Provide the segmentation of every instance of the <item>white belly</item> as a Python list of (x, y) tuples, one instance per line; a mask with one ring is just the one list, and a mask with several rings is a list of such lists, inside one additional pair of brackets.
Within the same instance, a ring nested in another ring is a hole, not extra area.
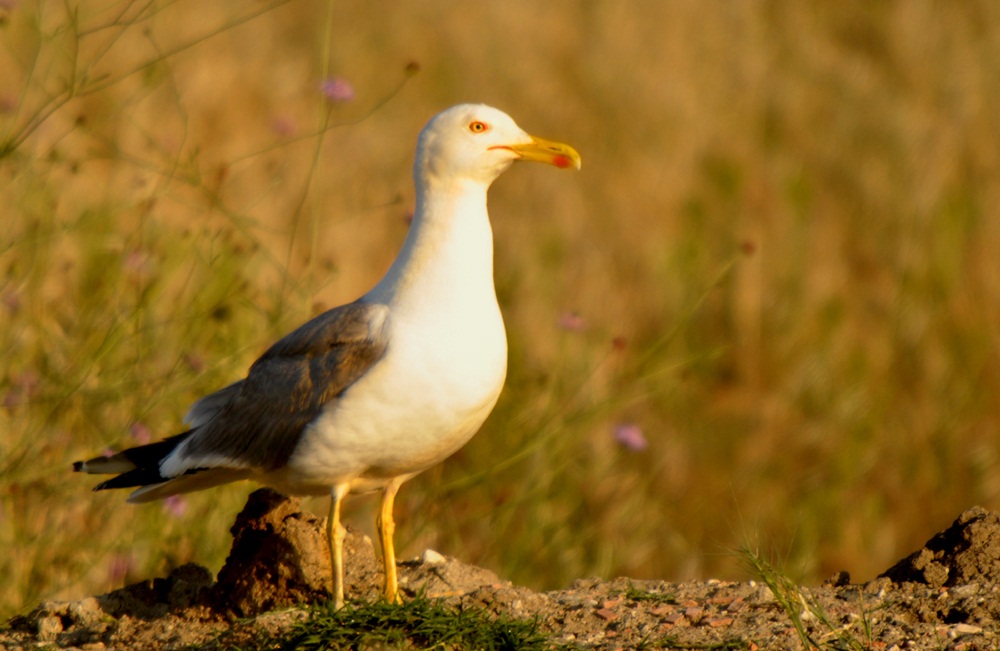
[(413, 475), (440, 462), (464, 445), (481, 426), (497, 401), (505, 378), (507, 357), (506, 340), (502, 320), (494, 300), (492, 309), (482, 309), (430, 323), (415, 323), (390, 317), (387, 325), (390, 344), (385, 356), (312, 423), (290, 460), (281, 482), (291, 492), (324, 493), (333, 485), (347, 481), (357, 490), (375, 489), (393, 477)]

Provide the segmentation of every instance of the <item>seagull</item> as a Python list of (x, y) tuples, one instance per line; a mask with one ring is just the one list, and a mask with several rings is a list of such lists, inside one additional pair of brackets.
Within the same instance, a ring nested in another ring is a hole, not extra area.
[(332, 593), (335, 609), (343, 606), (343, 541), (347, 533), (340, 522), (341, 501), (350, 493), (382, 492), (376, 520), (384, 569), (383, 597), (390, 603), (399, 603), (394, 544), (393, 502), (402, 483), (453, 454), (475, 434), (494, 407), (506, 378), (507, 338), (494, 287), (492, 231), (487, 210), (487, 190), (515, 161), (534, 161), (579, 170), (582, 159), (573, 147), (527, 134), (504, 112), (482, 104), (461, 104), (433, 116), (419, 135), (413, 174), (416, 190), (415, 212), (402, 249), (382, 279), (360, 299), (318, 315), (276, 342), (251, 366), (245, 378), (196, 401), (183, 419), (189, 430), (160, 441), (73, 464), (76, 472), (118, 475), (97, 485), (94, 490), (134, 488), (127, 502), (143, 503), (248, 478), (293, 495), (331, 495), (326, 530), (331, 557)]

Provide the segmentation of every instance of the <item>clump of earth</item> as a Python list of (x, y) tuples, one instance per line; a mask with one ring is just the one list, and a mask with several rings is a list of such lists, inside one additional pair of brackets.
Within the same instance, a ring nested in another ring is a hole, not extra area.
[[(400, 564), (400, 588), (405, 598), (419, 593), (460, 608), (476, 608), (518, 619), (536, 619), (553, 643), (584, 649), (705, 648), (740, 641), (742, 648), (772, 650), (803, 649), (802, 630), (814, 642), (829, 648), (850, 648), (844, 640), (860, 641), (860, 647), (890, 651), (906, 649), (980, 650), (1000, 647), (1000, 514), (974, 506), (915, 552), (869, 583), (854, 584), (844, 572), (818, 587), (778, 585), (777, 593), (763, 581), (730, 582), (713, 580), (678, 583), (660, 581), (580, 579), (566, 589), (540, 593), (502, 580), (491, 572), (427, 550), (420, 559)], [(194, 563), (177, 568), (167, 576), (138, 583), (110, 593), (73, 602), (44, 602), (27, 615), (13, 618), (0, 633), (0, 649), (75, 648), (87, 651), (110, 649), (182, 650), (210, 643), (233, 644), (286, 633), (308, 616), (301, 605), (328, 599), (329, 561), (323, 519), (301, 512), (297, 501), (264, 488), (253, 493), (233, 526), (234, 543), (227, 561), (217, 577)], [(345, 542), (345, 587), (351, 597), (373, 600), (378, 596), (382, 573), (369, 538), (351, 532)]]

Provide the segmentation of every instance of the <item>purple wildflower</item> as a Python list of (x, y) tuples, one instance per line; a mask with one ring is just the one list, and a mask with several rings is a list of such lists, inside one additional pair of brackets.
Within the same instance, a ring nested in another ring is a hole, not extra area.
[(342, 78), (329, 78), (320, 83), (320, 93), (329, 101), (335, 103), (339, 103), (352, 101), (355, 97), (355, 91), (348, 81)]
[(185, 354), (184, 359), (190, 369), (196, 372), (199, 372), (203, 371), (206, 365), (204, 358), (199, 355), (193, 354)]
[(586, 326), (586, 321), (578, 312), (572, 311), (565, 312), (559, 316), (557, 323), (559, 327), (566, 331), (577, 332), (584, 330)]
[(21, 307), (21, 296), (17, 290), (11, 289), (0, 296), (0, 301), (8, 311), (13, 314), (19, 311)]
[(30, 370), (15, 374), (11, 379), (12, 381), (10, 390), (4, 398), (3, 403), (4, 407), (11, 408), (27, 403), (33, 398), (38, 395), (41, 381), (39, 376), (35, 371)]
[(641, 427), (633, 423), (621, 423), (615, 427), (614, 434), (616, 440), (621, 446), (634, 452), (639, 452), (644, 450), (649, 446)]
[(123, 583), (129, 573), (134, 567), (134, 560), (130, 554), (117, 554), (112, 556), (108, 568), (108, 581), (114, 584)]
[(139, 281), (144, 281), (149, 279), (152, 273), (153, 267), (153, 261), (150, 255), (142, 250), (135, 249), (125, 252), (122, 258), (122, 268), (133, 278)]
[(281, 136), (287, 137), (295, 135), (297, 131), (296, 123), (292, 117), (285, 115), (281, 115), (274, 118), (271, 123), (271, 127), (274, 132)]
[(150, 428), (142, 422), (135, 422), (130, 428), (130, 435), (135, 441), (141, 445), (149, 443), (152, 438), (152, 433)]
[(175, 518), (179, 518), (183, 516), (187, 508), (187, 502), (181, 495), (173, 495), (166, 498), (163, 503), (164, 510), (170, 515)]

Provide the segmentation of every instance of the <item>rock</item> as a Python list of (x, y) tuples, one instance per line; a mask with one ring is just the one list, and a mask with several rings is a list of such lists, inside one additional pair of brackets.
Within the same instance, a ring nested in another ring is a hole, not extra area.
[(212, 575), (205, 567), (190, 563), (176, 568), (165, 578), (157, 578), (139, 582), (97, 597), (99, 612), (116, 618), (125, 614), (146, 619), (160, 617), (172, 610), (188, 607), (200, 603), (212, 584)]
[(421, 556), (421, 563), (429, 565), (441, 565), (446, 563), (446, 557), (432, 549), (426, 549)]
[(492, 586), (502, 583), (496, 574), (488, 570), (466, 565), (432, 551), (428, 550), (419, 561), (410, 561), (402, 564), (402, 573), (400, 579), (400, 588), (405, 594), (412, 595), (421, 593), (430, 598), (436, 598), (444, 596), (457, 596), (469, 594), (484, 586)]
[(835, 588), (850, 585), (851, 579), (850, 573), (844, 570), (840, 570), (821, 583), (825, 587)]
[(980, 633), (983, 631), (983, 627), (962, 623), (954, 625), (952, 629), (957, 636), (968, 635), (972, 635)]
[(52, 614), (46, 614), (37, 618), (35, 624), (38, 640), (42, 642), (54, 642), (59, 634), (63, 632), (64, 628), (60, 617)]
[(49, 643), (56, 643), (61, 646), (85, 644), (92, 642), (113, 626), (101, 605), (101, 597), (89, 597), (77, 602), (43, 602), (25, 618), (29, 624), (29, 628), (33, 628), (39, 641)]
[(166, 588), (166, 602), (173, 608), (184, 608), (200, 602), (203, 593), (207, 593), (213, 582), (213, 578), (210, 572), (202, 566), (193, 563), (189, 563), (176, 568), (169, 573)]
[(972, 507), (960, 515), (950, 527), (928, 540), (924, 547), (905, 558), (880, 575), (898, 583), (909, 582), (922, 583), (935, 587), (954, 586), (977, 582), (996, 584), (1000, 579), (1000, 514), (978, 507)]

